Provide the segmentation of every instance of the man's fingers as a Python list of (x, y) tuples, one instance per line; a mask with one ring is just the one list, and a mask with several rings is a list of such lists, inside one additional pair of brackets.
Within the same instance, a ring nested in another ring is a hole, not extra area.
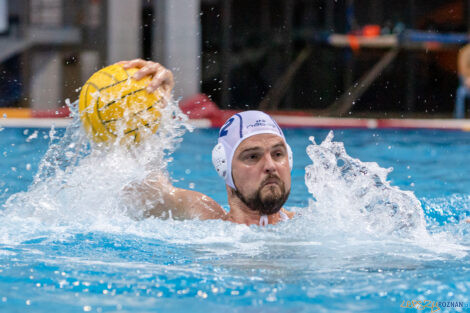
[(162, 70), (156, 74), (149, 84), (146, 90), (150, 93), (154, 92), (161, 87), (165, 93), (172, 90), (174, 86), (174, 81), (173, 77), (172, 72), (166, 69)]
[(157, 76), (160, 71), (164, 70), (163, 66), (157, 63), (152, 62), (148, 62), (148, 63), (137, 71), (133, 76), (134, 79), (138, 80), (146, 76)]
[(142, 59), (138, 58), (140, 59), (135, 59), (127, 61), (122, 61), (117, 63), (120, 64), (126, 69), (134, 67), (137, 68), (141, 68), (143, 67), (149, 62)]
[(172, 72), (156, 62), (150, 61), (146, 61), (142, 59), (135, 59), (133, 60), (125, 61), (121, 61), (116, 63), (122, 65), (125, 69), (132, 68), (136, 68), (140, 69), (131, 77), (134, 79), (139, 80), (145, 77), (151, 77), (151, 81), (146, 88), (147, 92), (152, 93), (158, 89), (166, 95), (164, 96), (169, 96), (174, 86), (174, 80)]

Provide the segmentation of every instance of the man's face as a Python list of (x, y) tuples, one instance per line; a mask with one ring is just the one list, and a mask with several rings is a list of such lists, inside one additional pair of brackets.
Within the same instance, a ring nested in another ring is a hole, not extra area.
[(235, 194), (251, 209), (255, 211), (259, 211), (261, 215), (269, 215), (278, 212), (287, 199), (290, 192), (291, 184), (290, 170), (286, 146), (282, 138), (273, 134), (259, 134), (248, 138), (241, 143), (236, 150), (232, 162), (232, 175), (234, 183), (236, 187)]

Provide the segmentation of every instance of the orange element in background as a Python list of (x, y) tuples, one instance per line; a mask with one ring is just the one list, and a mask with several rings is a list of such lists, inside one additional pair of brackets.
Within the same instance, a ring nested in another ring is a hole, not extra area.
[(32, 117), (31, 110), (28, 108), (0, 108), (0, 118), (6, 117), (7, 118), (30, 118)]
[(10, 118), (65, 118), (70, 116), (70, 112), (68, 107), (64, 106), (56, 109), (42, 110), (36, 110), (28, 108), (13, 108), (9, 107), (5, 108), (0, 108), (0, 119), (5, 118), (3, 117)]
[(359, 41), (357, 36), (353, 35), (347, 35), (348, 40), (350, 48), (354, 51), (357, 52), (359, 50), (360, 46)]
[(365, 25), (362, 30), (363, 36), (368, 37), (376, 37), (380, 35), (381, 31), (381, 27), (379, 25), (373, 24), (369, 24), (371, 25)]

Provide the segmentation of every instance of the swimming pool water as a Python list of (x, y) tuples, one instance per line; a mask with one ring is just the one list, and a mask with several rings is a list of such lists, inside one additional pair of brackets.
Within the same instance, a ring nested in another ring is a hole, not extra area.
[[(403, 301), (421, 300), (442, 301), (459, 301), (470, 306), (470, 224), (463, 221), (470, 216), (470, 165), (467, 157), (470, 152), (470, 132), (419, 130), (335, 130), (333, 142), (343, 143), (347, 154), (338, 153), (347, 166), (338, 165), (321, 166), (335, 146), (321, 143), (330, 131), (319, 129), (286, 129), (285, 133), (294, 153), (293, 186), (286, 207), (299, 213), (293, 220), (266, 228), (213, 221), (135, 220), (120, 208), (117, 187), (124, 186), (119, 179), (140, 168), (124, 157), (79, 156), (79, 165), (66, 166), (52, 174), (53, 179), (36, 179), (36, 184), (28, 191), (41, 159), (48, 149), (50, 139), (48, 130), (5, 128), (0, 134), (0, 312), (220, 312), (412, 312), (400, 306)], [(184, 135), (183, 140), (168, 163), (168, 170), (176, 186), (201, 191), (227, 207), (225, 188), (211, 164), (210, 153), (217, 137), (217, 129), (198, 129)], [(306, 166), (319, 165), (306, 171), (322, 176), (305, 180)], [(384, 181), (379, 177), (389, 166), (394, 169)], [(441, 311), (470, 311), (470, 308), (447, 309), (441, 306)], [(316, 146), (309, 141), (310, 135), (315, 137)], [(305, 152), (308, 145), (314, 160)], [(407, 220), (416, 221), (411, 225), (402, 225)], [(55, 136), (60, 137), (65, 131), (59, 129)], [(307, 186), (315, 189), (311, 195)]]

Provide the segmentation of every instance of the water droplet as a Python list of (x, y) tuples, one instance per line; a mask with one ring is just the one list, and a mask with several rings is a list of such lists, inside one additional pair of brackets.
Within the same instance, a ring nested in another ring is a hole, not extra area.
[(198, 290), (197, 295), (198, 296), (204, 299), (206, 299), (208, 297), (207, 293), (204, 292), (200, 290)]

